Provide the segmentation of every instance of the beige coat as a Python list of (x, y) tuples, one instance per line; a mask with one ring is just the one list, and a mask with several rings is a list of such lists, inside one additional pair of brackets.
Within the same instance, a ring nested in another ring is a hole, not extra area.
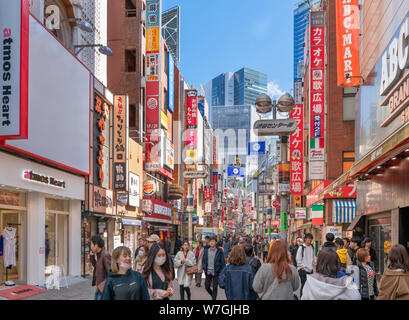
[(202, 261), (204, 252), (204, 248), (202, 247), (199, 253), (199, 255), (197, 259), (198, 271), (198, 273), (202, 273), (203, 271), (203, 266)]
[(386, 269), (384, 273), (380, 282), (379, 290), (379, 294), (376, 300), (409, 300), (409, 272), (405, 272), (401, 271)]

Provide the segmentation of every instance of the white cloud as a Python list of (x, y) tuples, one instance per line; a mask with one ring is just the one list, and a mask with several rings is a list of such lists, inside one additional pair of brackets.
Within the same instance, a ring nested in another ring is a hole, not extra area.
[(272, 81), (267, 84), (267, 92), (270, 97), (279, 99), (278, 98), (285, 93), (285, 92), (280, 89), (278, 84), (274, 81)]

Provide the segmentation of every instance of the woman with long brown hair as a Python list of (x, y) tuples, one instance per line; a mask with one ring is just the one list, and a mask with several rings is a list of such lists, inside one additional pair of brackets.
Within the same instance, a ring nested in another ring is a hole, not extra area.
[(171, 259), (169, 255), (162, 244), (154, 243), (149, 250), (148, 255), (143, 267), (142, 275), (146, 282), (151, 300), (168, 300), (174, 293), (172, 286), (175, 275), (174, 270), (172, 266)]
[(388, 266), (382, 276), (379, 289), (379, 295), (376, 300), (409, 300), (409, 256), (407, 250), (403, 245), (399, 244), (395, 244), (390, 250), (388, 258), (389, 262)]
[(292, 263), (287, 248), (286, 244), (279, 240), (277, 240), (272, 245), (269, 250), (266, 263), (261, 266), (254, 278), (253, 287), (254, 291), (257, 292), (262, 300), (294, 300), (294, 292), (299, 288), (300, 280), (296, 269)]

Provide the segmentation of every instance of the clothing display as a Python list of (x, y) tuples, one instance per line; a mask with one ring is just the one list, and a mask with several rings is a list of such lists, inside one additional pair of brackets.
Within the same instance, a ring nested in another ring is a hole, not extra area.
[(9, 228), (4, 229), (3, 233), (4, 241), (4, 266), (7, 267), (11, 265), (12, 266), (16, 266), (16, 230), (15, 228), (11, 228), (7, 227)]

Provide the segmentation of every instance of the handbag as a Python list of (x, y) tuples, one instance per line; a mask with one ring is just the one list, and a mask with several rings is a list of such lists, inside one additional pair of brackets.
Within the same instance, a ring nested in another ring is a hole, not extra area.
[(192, 275), (198, 273), (198, 266), (196, 265), (192, 266), (190, 266), (186, 267), (186, 274), (188, 275)]

